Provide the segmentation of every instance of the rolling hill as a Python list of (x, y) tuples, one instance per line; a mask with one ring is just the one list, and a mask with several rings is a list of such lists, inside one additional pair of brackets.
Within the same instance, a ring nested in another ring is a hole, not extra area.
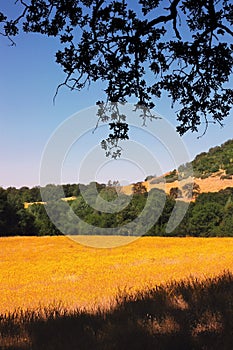
[[(180, 189), (183, 193), (183, 187), (191, 183), (195, 183), (198, 187), (198, 193), (211, 192), (217, 192), (228, 187), (233, 187), (233, 140), (228, 140), (220, 146), (212, 147), (208, 152), (204, 152), (196, 156), (193, 161), (179, 166), (178, 171), (175, 169), (159, 177), (148, 176), (141, 184), (149, 191), (153, 188), (162, 189), (168, 194), (170, 194), (171, 189), (176, 188)], [(122, 187), (122, 191), (126, 194), (131, 194), (133, 191), (133, 185)], [(191, 172), (193, 176), (189, 176)]]

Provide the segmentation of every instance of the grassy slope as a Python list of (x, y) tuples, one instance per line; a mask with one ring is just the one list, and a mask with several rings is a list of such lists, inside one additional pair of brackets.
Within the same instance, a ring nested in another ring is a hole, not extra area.
[[(177, 187), (181, 189), (186, 183), (193, 182), (197, 183), (200, 187), (200, 193), (213, 192), (217, 192), (228, 187), (233, 187), (233, 180), (231, 179), (226, 179), (222, 180), (217, 174), (216, 176), (211, 176), (205, 179), (197, 178), (190, 179), (190, 178), (179, 181), (170, 182), (170, 183), (151, 184), (151, 182), (150, 181), (146, 181), (142, 183), (147, 189), (147, 191), (152, 190), (150, 189), (155, 188), (163, 190), (168, 194), (169, 194), (171, 188)], [(132, 192), (132, 185), (122, 187), (122, 191), (126, 194), (130, 195)]]

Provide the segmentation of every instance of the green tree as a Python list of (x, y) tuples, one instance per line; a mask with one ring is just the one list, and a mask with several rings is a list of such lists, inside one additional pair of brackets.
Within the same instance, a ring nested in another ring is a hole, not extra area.
[(109, 202), (113, 201), (118, 197), (117, 192), (115, 188), (116, 187), (106, 187), (101, 190), (99, 194), (100, 194), (100, 195), (104, 200)]
[(9, 204), (17, 210), (19, 210), (23, 207), (24, 203), (23, 199), (20, 194), (18, 190), (14, 187), (10, 187), (6, 189), (7, 198), (8, 199), (6, 199)]
[[(196, 232), (192, 233), (194, 232), (191, 230), (190, 220), (192, 215), (192, 211), (195, 205), (195, 203), (191, 202), (192, 203), (188, 203), (180, 201), (178, 206), (176, 215), (183, 215), (183, 213), (186, 209), (187, 210), (186, 213), (184, 217), (180, 223), (175, 229), (175, 230), (171, 232), (171, 235), (174, 236), (189, 236), (196, 235)], [(187, 209), (187, 205), (188, 205), (188, 209)]]
[(216, 203), (220, 205), (224, 208), (229, 196), (230, 193), (231, 195), (232, 190), (225, 189), (218, 192), (214, 192), (202, 193), (197, 197), (196, 202), (197, 205), (204, 205), (207, 203), (214, 204)]
[(132, 192), (134, 195), (141, 194), (145, 194), (147, 193), (147, 189), (143, 184), (142, 182), (136, 182), (138, 183), (134, 183), (132, 187)]
[(147, 211), (146, 211), (144, 220), (145, 220), (144, 224), (146, 225), (149, 223), (154, 223), (153, 227), (145, 234), (147, 235), (162, 235), (164, 232), (164, 222), (162, 222), (162, 218), (164, 214), (166, 211), (165, 207), (166, 205), (166, 200), (167, 198), (165, 192), (154, 188), (149, 193), (149, 195), (147, 201)]
[(94, 209), (90, 206), (87, 203), (81, 195), (79, 196), (78, 196), (76, 200), (71, 203), (71, 207), (75, 214), (80, 218), (84, 220), (88, 215), (92, 214), (92, 213)]
[(197, 183), (193, 182), (195, 183), (186, 183), (182, 188), (182, 189), (187, 197), (187, 198), (192, 199), (192, 198), (196, 199), (198, 196), (200, 192), (200, 187)]
[(60, 199), (64, 196), (64, 192), (62, 187), (61, 185), (47, 184), (46, 186), (41, 188), (42, 199), (44, 202), (55, 201)]
[(182, 196), (182, 191), (177, 187), (172, 187), (169, 192), (169, 195), (174, 199), (181, 198)]
[(15, 188), (11, 188), (6, 190), (0, 189), (0, 236), (6, 236), (21, 235), (29, 232), (30, 229), (32, 229), (31, 234), (35, 231), (31, 228), (33, 227), (33, 218), (25, 217), (27, 216), (24, 210), (22, 201), (20, 196), (18, 192)]
[(193, 209), (191, 214), (190, 223), (190, 229), (191, 235), (198, 236), (204, 236), (206, 237), (215, 235), (217, 227), (219, 226), (222, 220), (223, 216), (223, 208), (219, 203), (215, 203), (207, 202), (208, 203), (200, 204), (196, 204)]
[(38, 229), (36, 226), (35, 222), (35, 218), (33, 214), (29, 211), (23, 208), (17, 211), (17, 218), (18, 234), (25, 236), (34, 236), (38, 235)]
[(77, 184), (65, 184), (67, 185), (63, 185), (63, 188), (65, 196), (66, 197), (78, 196), (80, 193), (79, 185)]
[(7, 193), (4, 189), (0, 187), (0, 236), (5, 236), (13, 234), (17, 234), (18, 233), (13, 231), (16, 229), (17, 218), (16, 220), (16, 213), (8, 202), (7, 199)]
[(29, 202), (38, 202), (42, 201), (40, 190), (40, 187), (36, 186), (30, 189), (30, 198)]
[(223, 213), (223, 217), (221, 222), (215, 232), (217, 236), (228, 236), (233, 237), (233, 208), (232, 195), (230, 194), (224, 207)]
[(34, 217), (34, 224), (36, 229), (39, 236), (50, 235), (55, 235), (60, 234), (60, 232), (52, 222), (48, 216), (48, 215), (45, 209), (44, 205), (39, 204), (35, 204), (31, 206), (30, 206), (28, 210)]
[(170, 217), (175, 205), (175, 200), (169, 196), (166, 196), (166, 200), (165, 205), (163, 209), (162, 213), (158, 221), (158, 225), (160, 226), (160, 235), (164, 235), (165, 234), (165, 230), (167, 222), (169, 221)]

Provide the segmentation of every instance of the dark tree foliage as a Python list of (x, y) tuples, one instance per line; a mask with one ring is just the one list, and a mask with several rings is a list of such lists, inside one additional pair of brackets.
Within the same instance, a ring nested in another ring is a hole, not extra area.
[(147, 193), (147, 189), (143, 184), (142, 182), (136, 182), (138, 183), (134, 183), (132, 187), (132, 193), (135, 194), (145, 194)]
[(170, 197), (172, 197), (174, 199), (181, 198), (182, 196), (182, 191), (177, 187), (172, 187), (169, 192)]
[[(1, 34), (12, 40), (22, 30), (60, 38), (61, 48), (56, 54), (56, 62), (61, 65), (66, 75), (66, 80), (60, 85), (65, 85), (72, 89), (80, 90), (90, 83), (100, 80), (106, 83), (106, 101), (123, 102), (133, 96), (140, 105), (152, 107), (164, 90), (170, 97), (173, 105), (176, 101), (180, 106), (177, 115), (178, 124), (177, 131), (182, 134), (189, 130), (196, 131), (202, 122), (207, 126), (209, 122), (217, 122), (221, 124), (224, 118), (228, 115), (233, 103), (233, 92), (228, 84), (233, 65), (233, 47), (231, 43), (233, 35), (233, 5), (231, 0), (140, 0), (134, 1), (118, 0), (17, 0), (15, 4), (19, 12), (18, 17), (13, 19), (0, 12)], [(127, 132), (127, 127), (114, 121), (111, 126), (112, 130), (121, 133)]]
[(182, 189), (184, 192), (187, 198), (193, 199), (191, 198), (195, 199), (197, 198), (200, 192), (200, 187), (197, 183), (193, 182), (194, 183), (186, 183), (182, 188)]

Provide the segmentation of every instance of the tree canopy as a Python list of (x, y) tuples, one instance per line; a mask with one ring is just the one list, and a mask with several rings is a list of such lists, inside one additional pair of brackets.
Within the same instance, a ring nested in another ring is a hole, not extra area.
[[(233, 103), (233, 91), (230, 87), (229, 82), (233, 65), (233, 45), (231, 44), (233, 35), (233, 5), (231, 0), (140, 0), (134, 1), (118, 0), (16, 0), (15, 5), (19, 11), (17, 18), (9, 18), (0, 11), (0, 32), (14, 44), (15, 37), (20, 31), (37, 33), (60, 38), (61, 48), (56, 54), (56, 62), (61, 65), (66, 75), (66, 79), (60, 86), (65, 85), (72, 89), (82, 90), (86, 85), (99, 80), (105, 82), (106, 101), (117, 102), (124, 102), (133, 96), (142, 106), (153, 107), (164, 90), (171, 99), (172, 106), (177, 103), (179, 109), (177, 113), (178, 131), (181, 135), (189, 130), (197, 131), (201, 123), (217, 122), (221, 124), (224, 118), (228, 115)], [(117, 127), (124, 127), (121, 122)]]

